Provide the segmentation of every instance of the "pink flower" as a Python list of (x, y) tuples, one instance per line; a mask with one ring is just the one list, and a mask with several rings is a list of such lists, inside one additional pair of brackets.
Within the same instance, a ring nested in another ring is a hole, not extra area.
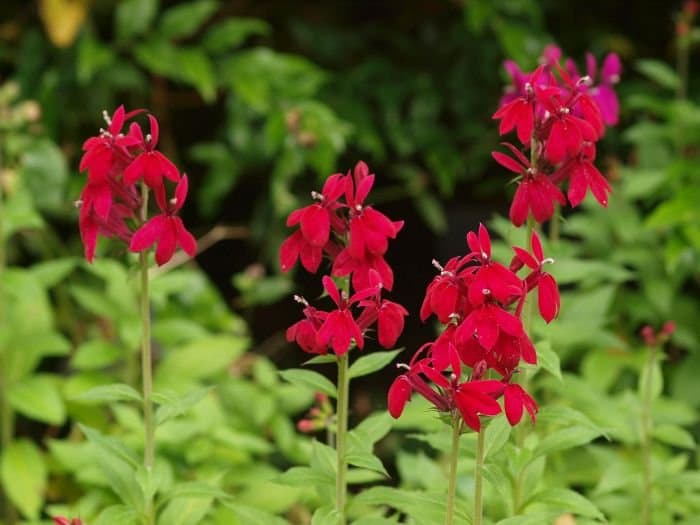
[(171, 259), (175, 251), (179, 245), (189, 255), (193, 257), (196, 253), (196, 241), (190, 232), (186, 230), (181, 218), (176, 215), (185, 202), (188, 190), (188, 183), (187, 176), (183, 176), (176, 186), (174, 198), (166, 203), (164, 187), (160, 186), (156, 188), (156, 200), (162, 213), (152, 218), (140, 227), (133, 235), (129, 248), (131, 252), (139, 252), (149, 248), (154, 244), (157, 244), (155, 257), (158, 265), (163, 265)]

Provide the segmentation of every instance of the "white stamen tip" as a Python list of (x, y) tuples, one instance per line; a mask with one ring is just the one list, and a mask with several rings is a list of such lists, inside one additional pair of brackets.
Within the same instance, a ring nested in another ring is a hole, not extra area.
[(169, 201), (172, 206), (176, 205), (178, 201), (176, 197), (174, 197), (169, 200)]
[(103, 110), (102, 113), (103, 118), (108, 125), (111, 125), (112, 121), (107, 110)]
[(410, 370), (410, 366), (404, 363), (397, 363), (396, 366), (397, 369), (403, 369)]
[(312, 199), (322, 201), (324, 200), (324, 196), (320, 193), (315, 191), (311, 191), (311, 195)]
[(482, 289), (482, 294), (485, 295), (489, 295), (491, 294), (491, 290), (487, 288), (483, 288), (485, 289)]
[(356, 212), (357, 211), (361, 211), (362, 210), (362, 206), (359, 204), (358, 203), (355, 207)]
[(308, 304), (307, 300), (303, 297), (295, 294), (293, 297), (296, 302), (305, 305), (303, 306), (308, 306)]
[(542, 264), (552, 264), (556, 261), (553, 258), (549, 257), (547, 258), (545, 258), (542, 262)]
[(150, 133), (146, 135), (146, 138), (145, 136), (147, 142), (152, 142), (152, 136)]
[(80, 208), (83, 205), (84, 201), (80, 199), (74, 201), (74, 205), (76, 208)]

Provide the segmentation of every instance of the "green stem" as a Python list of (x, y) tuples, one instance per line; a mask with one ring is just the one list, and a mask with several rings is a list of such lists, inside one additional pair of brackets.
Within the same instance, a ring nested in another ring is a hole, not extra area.
[(656, 346), (649, 347), (649, 353), (645, 368), (646, 381), (643, 386), (642, 397), (641, 429), (642, 431), (641, 440), (643, 476), (641, 520), (641, 525), (649, 525), (650, 521), (652, 489), (651, 446), (652, 441), (653, 421), (651, 412), (652, 398), (652, 378), (656, 362)]
[(336, 415), (336, 443), (337, 461), (336, 484), (336, 503), (335, 507), (339, 516), (338, 525), (346, 525), (346, 512), (347, 484), (346, 477), (347, 473), (346, 444), (348, 425), (349, 393), (348, 362), (348, 353), (338, 357), (337, 363), (338, 365), (338, 372), (337, 385), (338, 393)]
[[(152, 473), (154, 463), (155, 449), (153, 410), (152, 397), (152, 362), (150, 306), (149, 293), (149, 272), (148, 251), (144, 250), (139, 254), (141, 283), (140, 296), (140, 312), (142, 324), (142, 350), (141, 355), (142, 361), (143, 401), (143, 408), (145, 433), (144, 454), (144, 465), (148, 474)], [(142, 198), (141, 221), (145, 222), (147, 218), (148, 202), (148, 187), (143, 183), (142, 188)], [(146, 516), (148, 525), (152, 525), (156, 521), (152, 495), (146, 502)]]
[(688, 73), (689, 61), (689, 39), (687, 35), (679, 35), (676, 40), (677, 52), (677, 62), (676, 66), (679, 79), (676, 94), (677, 100), (685, 100), (687, 97)]
[(483, 519), (483, 471), (484, 463), (485, 441), (485, 432), (483, 428), (478, 434), (476, 453), (475, 476), (474, 507), (474, 515), (472, 525), (482, 525)]
[(451, 447), (449, 471), (448, 486), (447, 505), (445, 521), (445, 525), (452, 525), (454, 518), (454, 511), (457, 480), (457, 468), (459, 453), (459, 440), (461, 433), (461, 421), (459, 415), (454, 414), (452, 424), (452, 443)]
[[(6, 369), (4, 359), (6, 350), (3, 345), (0, 349), (0, 442), (3, 452), (11, 444), (14, 434), (15, 415), (6, 394), (9, 387), (5, 373)], [(0, 179), (0, 329), (5, 324), (5, 315), (4, 308), (5, 302), (3, 281), (6, 265), (6, 248), (4, 230), (4, 200), (3, 181)], [(17, 521), (17, 512), (3, 489), (3, 505), (5, 517), (5, 522), (9, 525), (14, 525)], [(2, 169), (2, 140), (0, 140), (0, 174)]]

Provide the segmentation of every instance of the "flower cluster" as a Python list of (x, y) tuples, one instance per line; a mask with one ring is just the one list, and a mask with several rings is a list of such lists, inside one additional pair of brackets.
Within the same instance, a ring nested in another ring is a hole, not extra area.
[[(556, 46), (548, 46), (544, 52), (541, 65), (531, 73), (523, 73), (512, 60), (504, 63), (513, 83), (507, 90), (493, 118), (500, 120), (499, 133), (503, 135), (515, 130), (523, 150), (509, 143), (504, 144), (513, 156), (500, 152), (492, 152), (493, 157), (499, 164), (519, 177), (518, 186), (510, 210), (510, 219), (514, 225), (521, 226), (531, 214), (539, 224), (550, 219), (554, 213), (555, 204), (566, 205), (567, 198), (572, 207), (579, 206), (589, 189), (602, 206), (607, 206), (611, 186), (594, 164), (596, 156), (596, 142), (603, 136), (606, 126), (614, 125), (618, 122), (619, 104), (613, 87), (619, 80), (621, 65), (617, 54), (609, 54), (605, 59), (599, 73), (595, 59), (591, 54), (587, 54), (587, 75), (581, 76), (572, 60), (567, 60), (565, 69), (560, 66), (561, 51)], [(559, 186), (568, 181), (567, 197), (563, 194)], [(529, 158), (523, 153), (529, 149)]]
[[(352, 173), (330, 175), (326, 181), (321, 192), (312, 192), (314, 203), (292, 212), (287, 219), (287, 226), (298, 226), (297, 230), (285, 240), (280, 249), (280, 261), (283, 271), (289, 271), (299, 259), (303, 267), (314, 274), (318, 269), (325, 254), (331, 262), (331, 276), (326, 275), (322, 279), (324, 289), (336, 306), (332, 311), (322, 311), (311, 306), (301, 297), (295, 298), (304, 305), (304, 319), (291, 326), (287, 332), (287, 340), (296, 342), (304, 351), (315, 354), (326, 354), (330, 348), (337, 355), (344, 355), (353, 344), (363, 349), (365, 334), (376, 324), (379, 344), (386, 348), (392, 348), (404, 328), (404, 317), (409, 314), (401, 305), (383, 298), (382, 291), (393, 288), (393, 271), (384, 258), (390, 239), (394, 239), (403, 225), (403, 221), (393, 221), (365, 202), (373, 186), (375, 177), (364, 162), (358, 162)], [(333, 278), (347, 280), (347, 289), (339, 289)]]
[[(535, 364), (537, 359), (535, 348), (524, 329), (521, 317), (525, 300), (529, 292), (537, 291), (539, 311), (543, 319), (549, 323), (559, 312), (559, 294), (557, 285), (552, 276), (544, 271), (544, 265), (553, 261), (545, 258), (538, 235), (532, 234), (530, 251), (514, 246), (515, 254), (509, 268), (492, 259), (490, 237), (486, 228), (480, 224), (478, 234), (470, 231), (466, 239), (469, 251), (465, 256), (451, 258), (444, 267), (434, 262), (440, 272), (428, 286), (420, 314), (423, 321), (434, 315), (445, 328), (437, 339), (422, 346), (405, 367), (406, 371), (393, 382), (388, 394), (389, 411), (394, 418), (399, 417), (413, 392), (418, 392), (442, 412), (459, 413), (466, 424), (477, 432), (481, 427), (480, 415), (493, 416), (502, 412), (498, 399), (502, 397), (506, 416), (511, 425), (518, 424), (525, 409), (534, 420), (538, 405), (523, 388), (512, 380), (520, 362)], [(495, 372), (501, 379), (489, 379), (489, 371)], [(522, 278), (517, 275), (522, 269), (528, 272)]]
[[(101, 129), (99, 135), (87, 139), (83, 146), (84, 153), (79, 169), (88, 173), (86, 184), (77, 203), (80, 209), (79, 224), (86, 260), (93, 262), (98, 235), (119, 239), (128, 245), (130, 251), (140, 252), (156, 244), (156, 261), (160, 266), (171, 259), (178, 246), (191, 256), (196, 254), (196, 242), (177, 215), (185, 201), (188, 189), (188, 180), (166, 156), (158, 150), (159, 128), (156, 118), (149, 114), (150, 133), (145, 135), (137, 122), (130, 122), (127, 132), (122, 131), (127, 122), (144, 111), (138, 110), (127, 113), (123, 106), (119, 106), (111, 116), (104, 112), (107, 129)], [(149, 220), (145, 215), (143, 200), (148, 191), (138, 191), (137, 182), (153, 192), (160, 212)], [(174, 196), (168, 200), (164, 178), (175, 185)]]

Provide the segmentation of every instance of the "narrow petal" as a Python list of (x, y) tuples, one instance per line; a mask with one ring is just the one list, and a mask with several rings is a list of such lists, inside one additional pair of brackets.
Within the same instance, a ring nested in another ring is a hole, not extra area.
[(149, 248), (164, 235), (164, 232), (166, 228), (167, 217), (163, 215), (157, 215), (141, 226), (133, 235), (130, 243), (129, 250), (133, 252), (139, 252)]
[(177, 246), (177, 233), (175, 224), (170, 217), (166, 217), (164, 226), (157, 245), (155, 257), (157, 264), (161, 266), (168, 262), (172, 258)]

